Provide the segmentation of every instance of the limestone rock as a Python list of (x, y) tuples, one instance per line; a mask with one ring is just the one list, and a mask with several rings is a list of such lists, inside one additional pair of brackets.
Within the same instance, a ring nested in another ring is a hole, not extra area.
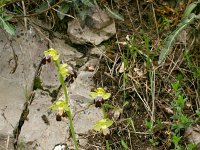
[(101, 29), (111, 24), (112, 22), (112, 20), (104, 11), (97, 7), (94, 7), (90, 9), (88, 15), (86, 16), (85, 23), (89, 28), (97, 29)]
[(67, 119), (63, 119), (63, 120), (59, 122), (57, 121), (56, 120), (55, 112), (50, 111), (50, 106), (52, 105), (51, 101), (51, 97), (45, 92), (38, 90), (37, 89), (35, 96), (35, 97), (32, 103), (29, 107), (29, 111), (28, 120), (24, 124), (19, 137), (19, 141), (23, 141), (25, 143), (25, 147), (29, 147), (30, 150), (35, 149), (40, 150), (44, 149), (46, 150), (50, 150), (54, 148), (54, 146), (60, 143), (64, 143), (66, 142), (66, 138), (67, 132), (69, 126), (68, 121)]
[(80, 23), (76, 18), (68, 23), (68, 32), (67, 30), (70, 39), (72, 43), (78, 44), (82, 44), (91, 43), (95, 45), (99, 45), (102, 42), (109, 39), (110, 38), (116, 33), (115, 23), (113, 22), (110, 24), (106, 26), (101, 29), (91, 29), (87, 26), (86, 25), (82, 28)]
[(200, 147), (200, 135), (199, 130), (200, 132), (200, 127), (198, 124), (196, 127), (190, 126), (192, 127), (188, 127), (185, 133), (185, 135), (188, 139), (189, 142), (196, 144), (199, 149)]
[(14, 150), (14, 146), (13, 145), (14, 139), (8, 135), (9, 136), (6, 136), (0, 135), (0, 149), (4, 150), (3, 149), (7, 150), (5, 149), (10, 150)]
[(104, 54), (105, 53), (105, 49), (106, 49), (104, 45), (100, 45), (100, 46), (95, 47), (90, 50), (90, 54), (98, 57)]
[(12, 138), (13, 130), (19, 120), (23, 107), (23, 105), (26, 101), (27, 95), (29, 95), (31, 90), (32, 90), (35, 73), (40, 62), (43, 52), (46, 48), (47, 42), (40, 39), (32, 28), (32, 30), (25, 31), (24, 26), (17, 24), (16, 27), (16, 36), (11, 38), (10, 39), (9, 35), (0, 29), (0, 70), (0, 92), (1, 90), (0, 99), (0, 115), (0, 131), (0, 136), (4, 136), (7, 137), (8, 135)]

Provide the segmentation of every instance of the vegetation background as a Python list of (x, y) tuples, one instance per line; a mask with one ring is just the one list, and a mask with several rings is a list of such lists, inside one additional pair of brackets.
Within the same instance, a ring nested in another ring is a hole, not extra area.
[[(59, 32), (67, 36), (67, 22), (77, 17), (83, 20), (87, 14), (88, 10), (95, 5), (106, 11), (115, 21), (117, 29), (117, 33), (115, 37), (103, 43), (106, 47), (105, 57), (101, 58), (101, 63), (98, 71), (95, 76), (95, 80), (97, 87), (102, 85), (108, 89), (112, 96), (108, 101), (106, 109), (107, 114), (114, 122), (111, 128), (111, 136), (109, 140), (110, 149), (145, 149), (149, 147), (156, 149), (174, 149), (179, 150), (184, 149), (191, 150), (200, 148), (200, 144), (194, 143), (188, 139), (186, 132), (189, 127), (199, 127), (200, 123), (199, 119), (200, 115), (200, 29), (200, 0), (140, 0), (97, 0), (73, 0), (69, 1), (65, 0), (0, 0), (0, 27), (13, 36), (15, 35), (15, 25), (19, 22), (24, 23), (24, 28), (28, 28), (30, 24), (34, 24), (34, 19), (42, 20), (49, 24), (50, 28), (42, 27), (49, 32)], [(105, 145), (105, 138), (96, 133), (91, 133), (89, 138), (93, 150), (99, 142)], [(86, 47), (91, 47), (91, 45), (86, 45)]]

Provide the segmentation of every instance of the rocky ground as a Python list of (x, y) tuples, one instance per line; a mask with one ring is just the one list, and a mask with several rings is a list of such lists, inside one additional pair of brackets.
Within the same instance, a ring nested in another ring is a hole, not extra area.
[[(103, 116), (102, 110), (94, 107), (92, 98), (89, 96), (91, 89), (95, 87), (93, 78), (99, 62), (99, 57), (103, 56), (103, 51), (105, 47), (96, 48), (88, 50), (93, 54), (87, 53), (87, 56), (67, 44), (64, 39), (54, 38), (50, 40), (48, 36), (41, 35), (38, 31), (45, 32), (40, 28), (31, 28), (27, 31), (20, 22), (16, 27), (16, 36), (11, 37), (1, 29), (0, 31), (1, 61), (0, 88), (1, 92), (0, 97), (0, 109), (1, 107), (0, 126), (1, 148), (6, 148), (10, 150), (14, 148), (13, 146), (17, 144), (19, 149), (53, 149), (55, 145), (62, 143), (66, 143), (66, 139), (69, 147), (73, 147), (70, 134), (69, 133), (68, 120), (56, 121), (55, 113), (50, 110), (53, 100), (62, 98), (64, 96), (61, 90), (59, 90), (60, 84), (58, 81), (56, 67), (52, 64), (42, 66), (41, 61), (44, 55), (43, 51), (51, 47), (55, 48), (61, 56), (61, 61), (73, 65), (77, 70), (78, 74), (76, 79), (68, 86), (70, 94), (70, 105), (74, 117), (73, 121), (75, 130), (80, 146), (84, 148), (87, 144), (87, 134), (92, 128), (95, 122), (101, 119)], [(108, 39), (116, 33), (114, 22), (110, 22), (110, 18), (104, 14), (106, 18), (106, 23), (102, 22), (103, 26), (98, 29), (98, 32), (94, 32), (87, 27), (85, 27), (81, 33), (76, 32), (82, 30), (76, 20), (69, 22), (69, 27), (68, 31), (72, 42), (82, 44), (91, 43), (95, 45), (99, 45), (103, 41)], [(100, 20), (95, 20), (97, 25), (101, 25)], [(92, 55), (94, 57), (88, 57)], [(93, 69), (87, 69), (91, 67)]]
[[(56, 49), (60, 55), (61, 62), (67, 63), (74, 67), (77, 72), (77, 77), (65, 80), (69, 91), (69, 102), (73, 117), (73, 122), (80, 149), (87, 150), (102, 150), (106, 149), (105, 139), (102, 135), (92, 131), (94, 123), (103, 118), (103, 114), (102, 109), (96, 108), (93, 103), (93, 99), (89, 96), (91, 90), (97, 87), (103, 87), (111, 93), (113, 97), (107, 103), (115, 109), (108, 108), (108, 116), (114, 120), (114, 124), (111, 128), (112, 137), (110, 141), (110, 148), (114, 150), (128, 149), (133, 150), (160, 150), (173, 148), (173, 144), (171, 144), (172, 134), (171, 126), (172, 122), (171, 118), (174, 110), (170, 103), (175, 99), (172, 95), (171, 83), (175, 82), (176, 77), (182, 73), (184, 77), (184, 81), (182, 89), (189, 100), (183, 111), (191, 118), (197, 117), (194, 113), (197, 109), (199, 105), (199, 79), (193, 76), (193, 70), (187, 66), (182, 54), (188, 43), (192, 43), (189, 47), (193, 57), (192, 61), (199, 64), (198, 53), (193, 49), (199, 50), (198, 40), (198, 36), (191, 40), (189, 35), (190, 29), (183, 31), (177, 39), (176, 50), (169, 56), (164, 64), (158, 65), (158, 59), (159, 55), (157, 52), (160, 47), (159, 42), (162, 43), (163, 37), (166, 37), (167, 32), (173, 31), (177, 25), (186, 6), (180, 2), (176, 3), (172, 1), (166, 2), (161, 1), (157, 2), (145, 1), (116, 1), (112, 4), (112, 8), (118, 10), (123, 16), (124, 20), (119, 16), (110, 17), (107, 13), (100, 8), (106, 3), (103, 0), (99, 2), (100, 7), (94, 7), (90, 9), (86, 18), (82, 21), (76, 17), (68, 17), (67, 22), (55, 22), (50, 19), (39, 19), (34, 16), (28, 19), (28, 27), (26, 19), (13, 20), (16, 30), (16, 36), (11, 36), (0, 28), (0, 126), (0, 149), (12, 150), (16, 149), (29, 150), (51, 150), (74, 149), (73, 143), (69, 128), (69, 120), (63, 117), (61, 121), (56, 121), (56, 112), (51, 110), (50, 108), (55, 100), (63, 99), (64, 95), (59, 82), (57, 71), (53, 62), (43, 66), (41, 62), (44, 56), (43, 52), (50, 48)], [(195, 123), (184, 130), (181, 134), (184, 143), (192, 142), (196, 144), (198, 149), (200, 144), (199, 125), (199, 119)], [(146, 123), (149, 120), (154, 121), (154, 125), (150, 133)], [(148, 66), (147, 57), (153, 60), (152, 66)], [(161, 128), (157, 128), (159, 120), (162, 124)], [(66, 28), (61, 28), (64, 23)], [(56, 17), (54, 13), (51, 17)], [(152, 73), (155, 78), (151, 78)], [(194, 25), (199, 24), (195, 21)], [(150, 51), (148, 55), (148, 48)]]

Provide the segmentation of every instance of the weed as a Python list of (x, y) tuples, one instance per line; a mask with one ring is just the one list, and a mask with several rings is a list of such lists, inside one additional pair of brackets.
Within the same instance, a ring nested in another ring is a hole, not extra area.
[[(180, 143), (182, 139), (181, 134), (181, 132), (185, 130), (187, 128), (193, 123), (194, 123), (194, 120), (190, 118), (186, 115), (183, 112), (183, 108), (184, 110), (185, 103), (187, 99), (188, 98), (184, 97), (181, 91), (180, 83), (181, 82), (177, 81), (173, 83), (172, 84), (172, 88), (174, 92), (175, 98), (176, 99), (172, 101), (171, 105), (173, 109), (174, 113), (172, 117), (171, 116), (172, 122), (171, 129), (172, 135), (172, 139), (171, 139), (174, 146), (174, 149), (178, 150), (182, 150), (183, 148), (183, 147)], [(188, 146), (191, 147), (191, 145)]]

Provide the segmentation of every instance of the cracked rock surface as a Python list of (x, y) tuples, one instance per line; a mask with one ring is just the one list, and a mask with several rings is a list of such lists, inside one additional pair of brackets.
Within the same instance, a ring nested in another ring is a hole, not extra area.
[[(57, 145), (61, 143), (67, 144), (69, 147), (73, 148), (73, 143), (70, 136), (69, 125), (67, 118), (63, 118), (62, 121), (56, 121), (56, 112), (50, 110), (52, 103), (51, 91), (58, 90), (60, 85), (57, 78), (57, 73), (54, 63), (42, 66), (40, 64), (43, 57), (43, 51), (48, 49), (47, 45), (56, 49), (61, 56), (61, 61), (70, 64), (76, 64), (80, 59), (87, 60), (87, 57), (83, 58), (83, 54), (79, 52), (74, 48), (66, 44), (64, 40), (54, 39), (49, 43), (41, 39), (33, 29), (30, 31), (25, 31), (23, 25), (17, 25), (17, 35), (11, 39), (4, 31), (0, 30), (0, 51), (1, 53), (0, 58), (1, 63), (0, 68), (0, 109), (1, 113), (0, 118), (0, 148), (6, 148), (10, 150), (14, 149), (13, 145), (16, 141), (19, 149), (32, 150), (45, 150), (43, 149), (51, 150)], [(72, 111), (74, 126), (77, 138), (78, 138), (80, 147), (84, 148), (87, 144), (87, 139), (82, 136), (87, 134), (89, 130), (91, 130), (96, 121), (102, 119), (103, 115), (102, 109), (94, 108), (93, 101), (89, 95), (90, 91), (94, 86), (93, 77), (95, 73), (95, 70), (88, 70), (88, 67), (93, 66), (95, 68), (98, 64), (98, 59), (89, 59), (82, 67), (78, 69), (78, 75), (72, 84), (67, 83), (69, 91), (69, 95), (70, 107)], [(34, 81), (36, 76), (39, 76), (41, 81), (42, 89), (34, 89)], [(57, 99), (61, 99), (63, 95), (62, 89), (58, 94)], [(17, 128), (19, 132), (17, 136), (14, 137), (13, 130)], [(23, 112), (26, 112), (27, 117), (23, 117)], [(30, 94), (34, 95), (30, 101)]]
[[(29, 95), (32, 88), (34, 78), (37, 67), (40, 62), (40, 57), (42, 56), (43, 50), (47, 48), (45, 41), (41, 41), (38, 37), (35, 32), (30, 33), (30, 32), (24, 30), (23, 26), (19, 24), (16, 27), (16, 33), (17, 33), (15, 37), (10, 38), (9, 35), (0, 29), (0, 59), (1, 63), (0, 68), (0, 123), (0, 137), (8, 137), (6, 136), (13, 137), (13, 129), (17, 124), (19, 120), (21, 113), (23, 109), (23, 106), (27, 99), (27, 95)], [(5, 149), (5, 145), (1, 145), (4, 147)]]

